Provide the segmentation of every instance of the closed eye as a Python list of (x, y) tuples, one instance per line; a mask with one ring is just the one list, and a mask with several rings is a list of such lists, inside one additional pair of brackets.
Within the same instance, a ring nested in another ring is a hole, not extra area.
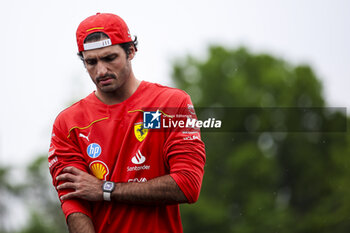
[(101, 60), (106, 62), (110, 62), (116, 59), (118, 55), (116, 54), (111, 54), (107, 56), (101, 58)]
[(85, 59), (86, 64), (91, 65), (95, 65), (97, 63), (97, 59)]

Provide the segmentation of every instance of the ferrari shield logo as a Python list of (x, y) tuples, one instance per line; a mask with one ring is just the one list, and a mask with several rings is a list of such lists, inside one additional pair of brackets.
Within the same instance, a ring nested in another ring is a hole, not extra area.
[(141, 122), (134, 125), (134, 133), (136, 138), (141, 142), (145, 139), (148, 133), (148, 129), (145, 129), (143, 125), (143, 122)]

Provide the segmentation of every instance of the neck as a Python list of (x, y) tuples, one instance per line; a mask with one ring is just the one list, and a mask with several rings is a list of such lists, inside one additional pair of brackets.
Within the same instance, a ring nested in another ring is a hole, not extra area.
[(111, 105), (120, 103), (124, 101), (130, 97), (137, 89), (141, 81), (136, 79), (132, 72), (129, 78), (124, 84), (114, 91), (112, 92), (103, 92), (98, 89), (95, 93), (95, 94), (99, 100), (108, 105)]

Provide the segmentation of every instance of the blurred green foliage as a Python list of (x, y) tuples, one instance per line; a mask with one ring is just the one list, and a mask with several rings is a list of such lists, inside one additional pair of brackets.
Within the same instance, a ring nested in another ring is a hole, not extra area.
[[(350, 228), (349, 199), (350, 189), (346, 182), (350, 180), (349, 163), (349, 138), (346, 132), (290, 132), (286, 131), (258, 132), (249, 130), (263, 123), (262, 116), (252, 114), (250, 107), (305, 107), (326, 107), (321, 84), (312, 69), (306, 65), (293, 66), (285, 61), (267, 54), (253, 54), (243, 47), (233, 50), (211, 45), (205, 58), (188, 57), (174, 62), (173, 79), (178, 87), (189, 92), (196, 107), (236, 107), (240, 109), (239, 118), (246, 117), (246, 133), (242, 132), (242, 125), (234, 124), (235, 118), (224, 120), (232, 122), (229, 133), (203, 132), (202, 137), (206, 144), (207, 160), (201, 194), (197, 204), (181, 206), (184, 228), (184, 232), (226, 232), (242, 233), (265, 232), (317, 233), (324, 232), (347, 232)], [(332, 122), (347, 121), (345, 113), (336, 112), (329, 115), (316, 116), (308, 120), (306, 124), (314, 124), (317, 119), (334, 118)], [(296, 125), (301, 125), (297, 114), (283, 115), (283, 110), (274, 121), (276, 125), (281, 124), (286, 117)]]
[[(252, 113), (248, 107), (326, 107), (326, 101), (323, 95), (321, 83), (311, 68), (307, 65), (295, 66), (283, 60), (267, 54), (253, 54), (245, 48), (229, 49), (218, 46), (210, 46), (206, 57), (200, 58), (189, 56), (180, 59), (174, 63), (173, 78), (177, 87), (186, 91), (190, 94), (196, 107), (240, 107), (237, 117), (245, 119), (245, 124), (235, 122), (235, 118), (225, 119), (230, 122), (230, 133), (204, 132), (202, 137), (206, 144), (207, 160), (201, 194), (197, 203), (193, 205), (181, 205), (184, 232), (249, 233), (263, 232), (300, 233), (344, 233), (350, 230), (350, 189), (348, 183), (350, 179), (349, 140), (347, 133), (337, 132), (323, 132), (253, 131), (264, 123), (263, 118), (257, 111)], [(0, 167), (0, 233), (11, 232), (4, 228), (2, 223), (9, 207), (6, 202), (6, 196), (14, 196), (23, 202), (29, 210), (30, 216), (28, 224), (17, 233), (68, 232), (56, 193), (51, 183), (46, 156), (40, 156), (26, 168), (24, 182), (16, 185), (10, 184), (9, 175), (11, 168)], [(274, 117), (274, 123), (281, 127), (287, 118), (290, 122), (300, 123), (297, 114), (286, 114), (282, 112)], [(318, 119), (331, 118), (338, 122), (345, 119), (349, 123), (345, 113), (336, 112), (329, 115), (312, 118), (306, 123), (311, 124)], [(242, 133), (242, 127), (247, 129)]]
[(24, 171), (21, 171), (22, 180), (13, 184), (9, 174), (11, 168), (0, 168), (0, 194), (4, 194), (5, 189), (8, 196), (16, 197), (10, 201), (19, 203), (7, 203), (8, 201), (4, 195), (1, 195), (0, 202), (0, 220), (4, 221), (8, 220), (7, 216), (8, 210), (22, 204), (29, 211), (29, 219), (27, 224), (18, 230), (15, 231), (19, 226), (7, 226), (10, 224), (0, 223), (0, 233), (11, 233), (15, 232), (20, 233), (61, 233), (68, 232), (65, 221), (56, 192), (51, 183), (51, 177), (48, 170), (47, 157), (46, 155), (42, 155), (33, 160), (26, 168)]

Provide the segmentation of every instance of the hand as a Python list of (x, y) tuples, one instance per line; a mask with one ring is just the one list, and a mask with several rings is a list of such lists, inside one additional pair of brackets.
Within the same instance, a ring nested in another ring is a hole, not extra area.
[(67, 189), (72, 189), (76, 191), (71, 192), (60, 197), (61, 200), (65, 200), (75, 198), (79, 198), (90, 201), (103, 201), (103, 190), (102, 192), (103, 181), (98, 179), (98, 178), (74, 167), (67, 167), (62, 170), (63, 173), (55, 178), (59, 181), (64, 181), (66, 182), (56, 187), (58, 190)]

